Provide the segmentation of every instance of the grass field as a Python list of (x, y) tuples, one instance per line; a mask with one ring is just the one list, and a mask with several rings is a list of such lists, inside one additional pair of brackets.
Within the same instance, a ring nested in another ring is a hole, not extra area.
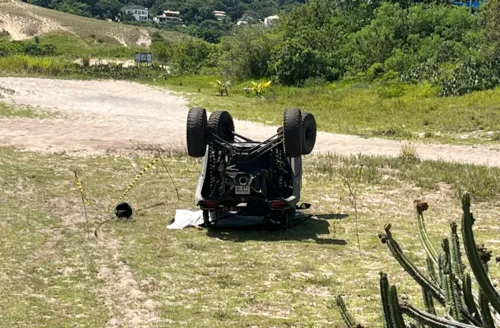
[[(227, 327), (271, 326), (276, 327), (343, 327), (332, 300), (335, 295), (342, 294), (354, 316), (368, 327), (381, 327), (378, 288), (378, 271), (388, 272), (390, 281), (398, 285), (400, 295), (407, 295), (412, 303), (422, 308), (420, 289), (398, 265), (376, 235), (391, 221), (394, 236), (408, 253), (422, 267), (424, 263), (413, 214), (413, 200), (422, 198), (428, 202), (427, 223), (434, 245), (438, 247), (442, 234), (448, 232), (449, 221), (460, 218), (458, 191), (468, 189), (474, 196), (473, 210), (476, 217), (476, 238), (493, 250), (494, 257), (499, 251), (495, 207), (499, 193), (500, 170), (433, 162), (420, 162), (410, 157), (394, 159), (360, 157), (312, 156), (306, 159), (302, 201), (312, 203), (309, 212), (317, 215), (318, 219), (309, 219), (286, 233), (249, 230), (196, 230), (169, 231), (165, 228), (177, 209), (194, 209), (193, 195), (200, 162), (174, 150), (162, 157), (163, 161), (146, 174), (125, 198), (136, 210), (133, 222), (109, 222), (101, 227), (97, 238), (92, 234), (98, 223), (112, 216), (87, 208), (87, 221), (72, 170), (78, 171), (88, 198), (100, 208), (113, 208), (118, 197), (141, 168), (148, 163), (152, 155), (120, 156), (70, 157), (63, 154), (45, 155), (2, 148), (0, 152), (0, 202), (3, 218), (0, 223), (0, 278), (0, 319), (3, 326), (72, 327), (102, 327), (106, 322), (139, 327), (148, 320), (160, 320), (158, 326)], [(344, 175), (354, 186), (356, 192), (358, 219), (339, 176)], [(165, 168), (167, 167), (179, 193), (180, 201)], [(491, 266), (492, 277), (498, 277), (498, 268)]]
[(216, 96), (216, 88), (212, 85), (218, 77), (212, 76), (198, 76), (196, 77), (174, 77), (160, 83), (170, 88), (187, 94), (193, 106), (203, 106), (209, 110), (220, 109), (229, 110), (235, 117), (270, 124), (281, 124), (283, 109), (289, 107), (297, 107), (314, 114), (320, 130), (325, 131), (359, 135), (369, 137), (379, 137), (395, 139), (405, 139), (434, 140), (453, 143), (472, 143), (497, 142), (500, 138), (500, 88), (474, 93), (460, 97), (450, 97), (442, 98), (437, 96), (437, 91), (428, 85), (407, 85), (399, 83), (389, 84), (335, 83), (322, 86), (314, 86), (302, 88), (271, 86), (262, 97), (249, 96), (241, 90), (251, 82), (234, 85), (228, 97)]
[(0, 30), (4, 29), (8, 31), (13, 39), (21, 39), (30, 38), (36, 35), (42, 35), (54, 33), (77, 37), (83, 43), (90, 45), (95, 44), (97, 45), (102, 44), (118, 46), (147, 47), (151, 44), (150, 32), (158, 31), (165, 39), (176, 40), (186, 37), (181, 33), (169, 31), (162, 31), (157, 29), (146, 27), (139, 27), (78, 16), (44, 8), (17, 1), (8, 1), (6, 2), (0, 2)]
[(14, 117), (31, 118), (36, 118), (40, 119), (47, 118), (53, 118), (59, 116), (53, 112), (50, 112), (30, 107), (24, 106), (16, 106), (0, 102), (0, 118), (10, 118)]

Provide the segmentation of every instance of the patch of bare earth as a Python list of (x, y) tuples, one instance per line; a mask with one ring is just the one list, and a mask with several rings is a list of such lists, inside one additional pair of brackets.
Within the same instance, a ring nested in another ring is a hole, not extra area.
[[(151, 45), (151, 38), (148, 31), (144, 29), (125, 27), (116, 23), (108, 23), (93, 19), (85, 18), (51, 10), (36, 6), (20, 1), (11, 0), (5, 1), (0, 0), (0, 30), (4, 30), (8, 32), (13, 40), (19, 40), (28, 39), (36, 35), (41, 35), (53, 32), (64, 32), (85, 37), (97, 31), (99, 33), (115, 39), (119, 43), (124, 46), (140, 46), (147, 47)], [(82, 32), (80, 28), (88, 28), (88, 32)], [(135, 36), (130, 39), (131, 33)]]
[(53, 20), (35, 14), (29, 11), (26, 4), (17, 1), (13, 1), (8, 5), (19, 7), (19, 9), (24, 9), (24, 15), (14, 15), (0, 11), (0, 29), (6, 30), (10, 35), (13, 40), (21, 40), (30, 38), (36, 35), (44, 34), (56, 31), (61, 31), (70, 32), (69, 30)]
[(145, 292), (141, 291), (141, 287), (135, 279), (131, 269), (120, 258), (120, 245), (118, 240), (107, 236), (98, 240), (96, 247), (103, 249), (112, 256), (111, 261), (107, 259), (99, 261), (98, 266), (98, 277), (105, 286), (98, 291), (112, 315), (111, 319), (106, 323), (106, 327), (151, 327), (160, 322), (160, 318), (156, 314), (157, 303), (152, 299)]
[[(73, 115), (70, 119), (47, 119), (43, 120), (23, 119), (0, 119), (0, 145), (10, 146), (30, 150), (50, 152), (103, 152), (108, 149), (119, 150), (129, 150), (137, 148), (137, 144), (154, 144), (165, 148), (173, 146), (185, 147), (186, 120), (188, 108), (187, 100), (166, 90), (125, 81), (76, 81), (27, 78), (0, 78), (0, 88), (13, 89), (15, 93), (6, 98), (7, 102), (55, 110)], [(400, 156), (402, 142), (375, 138), (365, 139), (356, 136), (319, 132), (314, 153), (336, 153), (342, 155), (362, 154), (371, 155)], [(421, 144), (415, 143), (415, 147), (418, 157), (425, 160), (437, 160), (494, 166), (500, 166), (500, 157), (497, 149), (490, 146), (465, 146), (438, 144)], [(277, 127), (245, 121), (235, 120), (237, 132), (257, 140), (265, 140), (276, 132)]]

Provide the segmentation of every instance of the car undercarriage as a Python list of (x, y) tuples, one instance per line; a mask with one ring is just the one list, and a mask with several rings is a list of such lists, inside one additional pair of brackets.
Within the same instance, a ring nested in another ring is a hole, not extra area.
[(286, 109), (284, 115), (284, 123), (273, 136), (262, 142), (255, 141), (236, 133), (231, 115), (226, 111), (213, 112), (207, 121), (206, 109), (201, 108), (191, 108), (188, 113), (187, 126), (187, 142), (188, 154), (193, 157), (202, 157), (202, 165), (195, 194), (195, 203), (203, 212), (205, 226), (214, 228), (220, 220), (236, 216), (255, 216), (267, 218), (285, 228), (289, 228), (294, 220), (298, 206), (302, 184), (302, 156), (308, 154), (313, 150), (316, 138), (316, 122), (312, 114), (302, 112), (298, 109)]

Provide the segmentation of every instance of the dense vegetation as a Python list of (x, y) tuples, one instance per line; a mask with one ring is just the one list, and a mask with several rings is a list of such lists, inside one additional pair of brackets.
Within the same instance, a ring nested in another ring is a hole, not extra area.
[[(461, 95), (477, 90), (489, 89), (500, 84), (500, 36), (498, 32), (500, 24), (500, 0), (487, 0), (481, 3), (481, 10), (472, 15), (468, 8), (432, 0), (420, 2), (365, 1), (361, 0), (347, 3), (334, 0), (311, 0), (302, 5), (295, 6), (287, 13), (280, 13), (280, 24), (271, 28), (266, 28), (259, 25), (232, 27), (230, 36), (221, 36), (225, 32), (212, 26), (218, 35), (209, 33), (203, 37), (214, 42), (220, 38), (220, 43), (214, 44), (194, 39), (177, 42), (166, 41), (158, 33), (154, 34), (151, 48), (156, 60), (171, 65), (174, 74), (198, 74), (203, 73), (221, 75), (233, 81), (238, 80), (269, 78), (276, 83), (289, 86), (320, 85), (329, 82), (341, 80), (372, 82), (420, 83), (427, 82), (438, 88), (441, 95)], [(201, 26), (207, 22), (202, 13), (210, 13), (207, 6), (215, 6), (209, 9), (226, 9), (235, 7), (253, 8), (257, 1), (225, 3), (199, 3), (194, 0), (190, 2), (178, 1), (178, 6), (197, 5), (190, 9), (183, 7), (184, 15)], [(29, 47), (13, 52), (27, 54), (33, 51), (53, 51), (53, 49), (40, 49)], [(90, 9), (100, 5), (99, 1), (85, 5), (92, 15), (100, 15)], [(278, 6), (287, 6), (292, 2), (271, 2)]]
[[(216, 67), (220, 74), (232, 79), (271, 78), (277, 83), (288, 85), (316, 84), (339, 80), (390, 81), (417, 83), (425, 81), (439, 87), (442, 95), (461, 95), (476, 90), (488, 89), (500, 84), (500, 36), (497, 28), (500, 24), (500, 0), (489, 0), (481, 5), (481, 11), (472, 15), (468, 8), (442, 3), (378, 2), (347, 4), (329, 0), (311, 0), (307, 4), (295, 7), (290, 13), (282, 15), (281, 24), (275, 28), (249, 27), (240, 27), (233, 29), (234, 36), (223, 37), (221, 43), (215, 46), (206, 45), (201, 42), (191, 41), (184, 51), (187, 57), (206, 58), (203, 65)], [(172, 48), (158, 39), (152, 46), (160, 60), (168, 61), (172, 58), (179, 58), (179, 53), (174, 54)], [(196, 60), (197, 67), (185, 66), (181, 73), (197, 73), (203, 64)]]

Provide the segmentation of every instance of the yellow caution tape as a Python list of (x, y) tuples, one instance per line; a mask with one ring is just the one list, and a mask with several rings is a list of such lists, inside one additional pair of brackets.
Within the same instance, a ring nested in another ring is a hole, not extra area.
[(133, 181), (129, 184), (127, 188), (120, 197), (115, 203), (117, 203), (124, 198), (127, 194), (135, 185), (140, 178), (149, 170), (156, 164), (159, 159), (159, 157), (156, 157), (155, 155), (155, 157), (149, 164), (145, 166), (141, 172), (136, 175)]
[[(122, 194), (118, 200), (114, 202), (116, 204), (125, 197), (136, 184), (141, 177), (149, 170), (155, 165), (160, 158), (159, 156), (155, 156), (155, 157), (149, 164), (145, 166), (141, 172), (136, 175), (133, 181), (129, 184), (127, 188)], [(98, 211), (97, 206), (88, 200), (84, 191), (83, 186), (80, 180), (76, 171), (73, 171), (75, 176), (75, 182), (79, 191), (80, 192), (85, 203), (86, 204), (91, 207)], [(114, 207), (105, 211), (107, 212), (112, 211)]]
[(75, 181), (75, 182), (84, 202), (89, 206), (97, 210), (99, 209), (92, 203), (88, 200), (85, 194), (82, 183), (81, 182), (76, 171), (74, 169)]

